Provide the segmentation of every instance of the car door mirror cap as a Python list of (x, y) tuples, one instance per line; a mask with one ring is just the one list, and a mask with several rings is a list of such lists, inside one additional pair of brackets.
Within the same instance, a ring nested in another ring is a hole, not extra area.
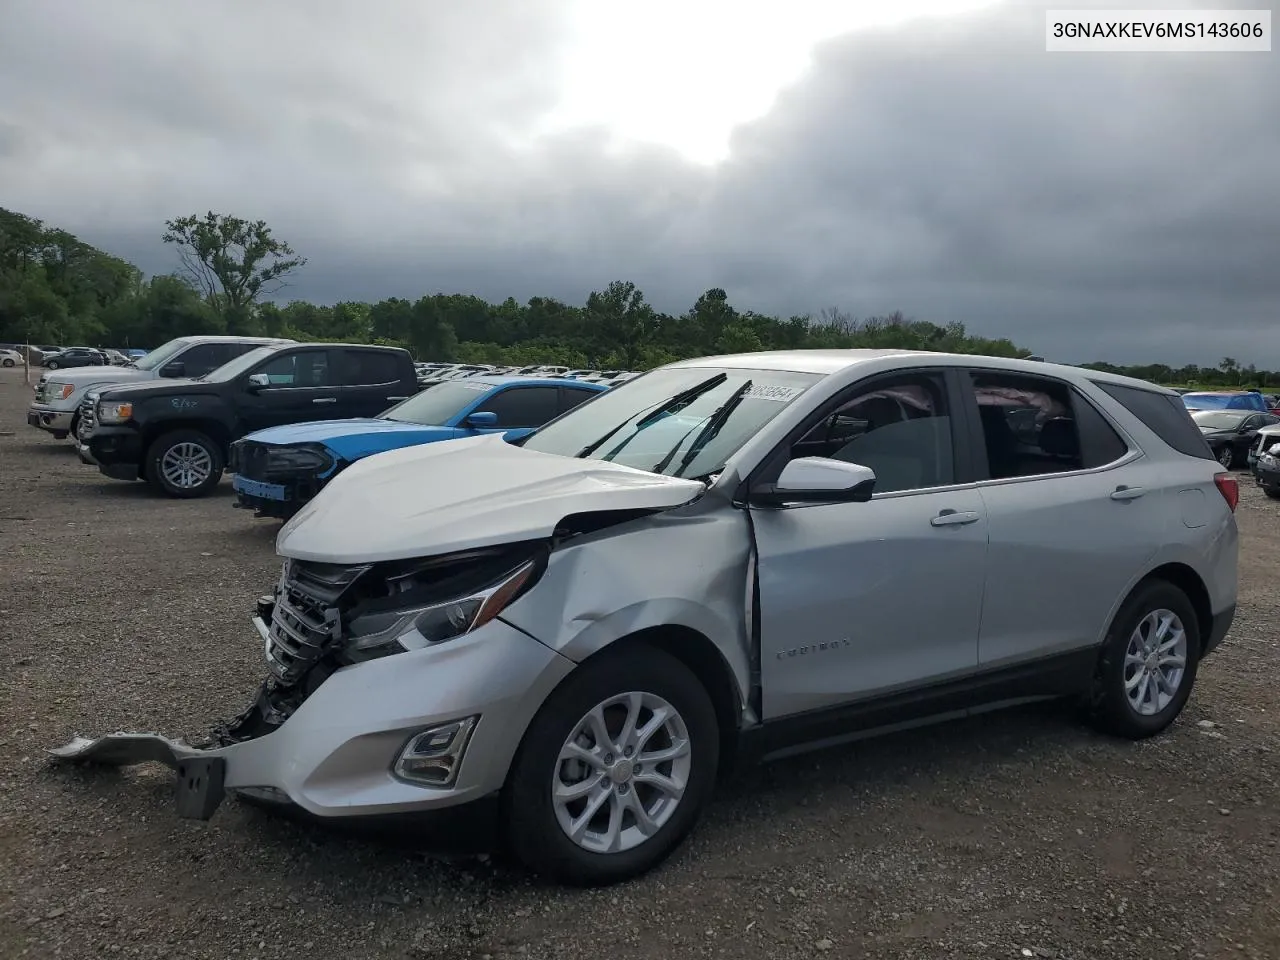
[(250, 391), (255, 392), (270, 386), (270, 379), (269, 375), (261, 373), (257, 373), (248, 375), (248, 387)]
[(865, 465), (821, 457), (804, 457), (789, 461), (782, 470), (776, 483), (759, 491), (760, 497), (753, 496), (754, 501), (777, 504), (788, 502), (866, 502), (872, 497), (876, 480), (875, 472)]
[(185, 374), (185, 364), (181, 361), (171, 361), (163, 366), (160, 371), (160, 376), (166, 378), (182, 378)]
[(465, 422), (468, 427), (476, 429), (493, 428), (498, 426), (498, 417), (496, 413), (489, 411), (478, 411), (467, 415)]

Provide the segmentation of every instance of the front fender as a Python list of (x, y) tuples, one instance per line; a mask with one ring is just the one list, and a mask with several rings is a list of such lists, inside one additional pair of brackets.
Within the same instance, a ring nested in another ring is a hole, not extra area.
[(705, 499), (681, 508), (632, 521), (576, 540), (554, 551), (538, 585), (502, 612), (502, 619), (531, 634), (569, 660), (580, 662), (627, 636), (647, 629), (676, 626), (696, 631), (712, 643), (731, 672), (741, 705), (746, 707), (751, 675), (748, 617), (751, 540), (748, 525), (741, 512), (725, 506), (711, 507)]

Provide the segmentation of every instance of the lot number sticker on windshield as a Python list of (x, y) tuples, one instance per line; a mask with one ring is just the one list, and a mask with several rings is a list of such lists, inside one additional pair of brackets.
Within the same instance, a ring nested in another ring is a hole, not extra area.
[(744, 399), (760, 399), (781, 402), (789, 402), (804, 392), (799, 388), (767, 384), (754, 384), (744, 395)]

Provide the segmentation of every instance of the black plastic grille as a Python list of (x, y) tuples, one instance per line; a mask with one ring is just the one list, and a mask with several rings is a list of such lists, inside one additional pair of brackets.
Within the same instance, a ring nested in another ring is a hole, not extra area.
[(367, 566), (345, 567), (306, 563), (290, 560), (285, 563), (275, 597), (266, 652), (269, 667), (274, 675), (286, 684), (292, 684), (303, 676), (341, 636), (341, 595), (354, 580), (367, 570)]

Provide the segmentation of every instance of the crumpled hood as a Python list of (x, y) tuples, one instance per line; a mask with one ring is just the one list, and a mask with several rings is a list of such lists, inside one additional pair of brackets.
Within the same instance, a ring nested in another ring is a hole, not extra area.
[(413, 446), (361, 460), (339, 474), (280, 530), (276, 544), (279, 554), (296, 559), (338, 563), (359, 563), (445, 554), (459, 550), (550, 536), (559, 522), (568, 515), (599, 510), (668, 509), (690, 501), (706, 489), (703, 482), (663, 476), (599, 460), (555, 456), (512, 446), (498, 433), (441, 443)]
[(454, 428), (373, 418), (352, 418), (346, 419), (308, 422), (267, 428), (248, 435), (245, 439), (264, 444), (277, 445), (322, 444), (343, 459), (354, 460), (374, 454), (417, 444), (428, 443), (451, 438), (458, 434)]

